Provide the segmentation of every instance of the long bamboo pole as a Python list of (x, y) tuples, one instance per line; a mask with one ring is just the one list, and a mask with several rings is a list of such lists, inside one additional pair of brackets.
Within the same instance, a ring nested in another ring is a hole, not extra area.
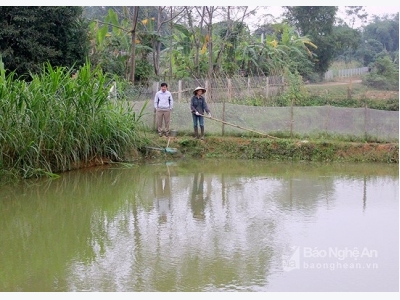
[(244, 130), (259, 134), (260, 135), (268, 137), (274, 139), (281, 139), (277, 137), (276, 137), (260, 132), (250, 129), (242, 127), (238, 125), (227, 122), (207, 115), (201, 115), (201, 114), (199, 115), (215, 121), (220, 122), (224, 124), (238, 128)]

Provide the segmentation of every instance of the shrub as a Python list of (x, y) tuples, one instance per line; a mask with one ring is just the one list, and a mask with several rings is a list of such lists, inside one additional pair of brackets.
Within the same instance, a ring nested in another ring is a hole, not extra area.
[(32, 76), (32, 81), (28, 83), (15, 78), (13, 72), (6, 77), (0, 61), (0, 129), (0, 168), (8, 170), (25, 178), (69, 170), (76, 163), (86, 163), (95, 158), (104, 158), (117, 159), (122, 158), (128, 149), (143, 143), (143, 138), (139, 133), (141, 113), (135, 114), (131, 108), (124, 107), (122, 101), (112, 102), (108, 97), (109, 86), (107, 82), (112, 82), (99, 68), (92, 70), (90, 64), (86, 63), (78, 72), (77, 78), (72, 78), (68, 69), (60, 67), (54, 68), (47, 64), (39, 74)]

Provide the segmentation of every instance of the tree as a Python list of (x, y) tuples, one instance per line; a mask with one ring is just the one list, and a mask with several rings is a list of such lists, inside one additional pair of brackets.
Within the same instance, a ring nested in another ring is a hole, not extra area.
[(393, 62), (389, 55), (388, 56), (387, 52), (381, 54), (372, 65), (372, 69), (370, 73), (365, 76), (363, 83), (368, 86), (379, 89), (394, 90), (399, 90), (399, 66), (398, 62)]
[(208, 64), (209, 64), (208, 69), (208, 77), (211, 78), (213, 77), (214, 66), (213, 61), (213, 21), (214, 13), (216, 9), (216, 7), (212, 6), (208, 7), (207, 5), (205, 8), (207, 18), (205, 18), (207, 27), (207, 32), (208, 52), (209, 57)]
[(344, 24), (344, 25), (335, 26), (332, 31), (335, 37), (336, 42), (335, 44), (336, 54), (336, 58), (342, 58), (346, 63), (351, 62), (354, 57), (354, 54), (363, 42), (361, 36), (361, 32), (348, 26), (348, 25)]
[(333, 26), (335, 21), (335, 17), (338, 7), (332, 6), (285, 6), (286, 12), (286, 16), (289, 22), (297, 28), (302, 36), (307, 36), (318, 47), (315, 49), (308, 49), (316, 54), (316, 58), (314, 61), (314, 71), (322, 77), (329, 67), (334, 58), (335, 52), (335, 39), (332, 33)]
[[(300, 75), (306, 78), (312, 73), (312, 65), (310, 60), (315, 54), (308, 49), (316, 50), (317, 46), (306, 36), (300, 36), (294, 28), (285, 23), (280, 24), (276, 24), (276, 34), (272, 36), (273, 40), (267, 41), (268, 45), (273, 45), (275, 50), (275, 56), (279, 56), (280, 65), (279, 69), (283, 70), (287, 70), (291, 73)], [(276, 38), (277, 43), (274, 43)]]
[(382, 17), (376, 16), (374, 17), (373, 21), (368, 24), (364, 29), (364, 40), (373, 39), (380, 42), (386, 50), (390, 52), (399, 50), (399, 13), (391, 17), (387, 16)]
[(139, 8), (140, 7), (137, 6), (133, 7), (132, 25), (131, 36), (131, 54), (130, 61), (131, 63), (130, 76), (129, 78), (132, 83), (134, 83), (136, 66), (135, 61), (136, 63), (136, 31), (138, 19), (139, 12)]
[(168, 16), (167, 7), (163, 7), (159, 6), (157, 9), (157, 16), (152, 18), (148, 17), (142, 21), (141, 32), (142, 37), (146, 39), (151, 42), (152, 52), (152, 57), (155, 77), (161, 75), (160, 70), (160, 64), (161, 52), (162, 48), (166, 46), (170, 46), (171, 41), (166, 41), (165, 36), (167, 35), (172, 39), (172, 32), (168, 32), (171, 28), (171, 23), (168, 29), (168, 23), (170, 23), (182, 13), (186, 9), (182, 8), (178, 8), (178, 10), (174, 12), (171, 8), (170, 11), (170, 17)]
[(373, 20), (367, 25), (362, 28), (359, 46), (354, 55), (364, 66), (368, 66), (376, 60), (381, 55), (389, 55), (394, 61), (398, 57), (399, 43), (399, 13), (389, 16), (387, 15), (382, 17), (374, 16)]
[(108, 15), (100, 17), (103, 21), (98, 20), (90, 22), (90, 40), (91, 44), (90, 55), (89, 57), (92, 64), (100, 67), (105, 72), (110, 73), (129, 79), (130, 67), (129, 60), (131, 56), (131, 34), (132, 28), (130, 10), (128, 6), (124, 11), (124, 14), (119, 14), (113, 9), (108, 9)]
[(270, 35), (274, 34), (275, 30), (273, 26), (273, 24), (265, 24), (258, 26), (255, 30), (253, 34), (254, 34), (254, 36), (262, 38), (262, 39), (265, 38), (266, 35)]
[(239, 43), (234, 59), (240, 67), (241, 73), (245, 75), (250, 74), (258, 74), (264, 76), (269, 76), (280, 75), (289, 73), (298, 74), (304, 77), (312, 73), (312, 64), (310, 58), (314, 54), (308, 49), (317, 47), (311, 42), (309, 38), (299, 35), (298, 31), (286, 23), (281, 23), (272, 25), (266, 37), (260, 37), (254, 34), (251, 36), (245, 35)]
[(17, 75), (21, 76), (28, 77), (29, 71), (35, 73), (41, 70), (43, 63), (48, 62), (52, 65), (70, 67), (74, 65), (83, 65), (89, 49), (89, 42), (87, 36), (88, 27), (82, 16), (82, 7), (22, 7), (18, 6), (10, 7), (0, 7), (0, 53), (3, 57), (3, 61), (8, 72), (15, 71)]
[(196, 6), (195, 8), (198, 13), (200, 17), (200, 20), (197, 26), (194, 25), (194, 17), (192, 12), (193, 8), (185, 7), (186, 14), (188, 26), (190, 31), (191, 35), (186, 35), (192, 43), (192, 48), (194, 48), (194, 59), (193, 63), (194, 65), (193, 70), (195, 76), (200, 76), (201, 72), (201, 63), (200, 58), (201, 52), (205, 51), (206, 43), (206, 35), (203, 31), (203, 27), (205, 23), (204, 19), (205, 13), (205, 7), (203, 6), (200, 11)]
[(104, 72), (109, 72), (129, 80), (132, 84), (136, 81), (145, 81), (149, 78), (151, 71), (147, 56), (152, 51), (151, 44), (146, 38), (141, 27), (148, 20), (146, 19), (139, 22), (138, 18), (142, 12), (141, 7), (135, 6), (133, 7), (122, 7), (122, 11), (117, 7), (109, 8), (106, 16), (100, 15), (98, 19), (92, 21), (90, 26), (91, 40), (92, 46), (90, 56), (91, 61), (96, 65), (100, 65)]
[(366, 39), (368, 40), (364, 40), (364, 42), (358, 49), (355, 54), (363, 64), (364, 66), (368, 66), (373, 62), (375, 61), (379, 53), (382, 53), (384, 50), (383, 44), (378, 41), (373, 39)]
[(226, 15), (226, 20), (214, 24), (215, 29), (214, 29), (216, 38), (215, 41), (217, 52), (214, 65), (214, 72), (217, 73), (223, 72), (228, 75), (233, 75), (237, 70), (237, 65), (235, 61), (235, 54), (237, 47), (246, 31), (249, 31), (247, 26), (244, 22), (244, 19), (250, 15), (255, 13), (255, 10), (248, 10), (248, 7), (239, 7), (241, 6), (234, 7), (228, 6), (226, 7), (221, 7), (221, 11)]
[(365, 23), (367, 20), (368, 15), (365, 10), (363, 6), (346, 6), (345, 10), (346, 16), (350, 19), (349, 22), (351, 24), (346, 24), (353, 29), (356, 21), (356, 19), (358, 19), (363, 23)]

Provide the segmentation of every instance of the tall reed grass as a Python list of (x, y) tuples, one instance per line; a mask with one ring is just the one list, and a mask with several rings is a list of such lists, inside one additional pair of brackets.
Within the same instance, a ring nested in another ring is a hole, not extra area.
[(53, 67), (48, 64), (44, 66), (42, 72), (36, 75), (32, 74), (32, 80), (28, 82), (19, 79), (12, 73), (6, 76), (0, 57), (0, 175), (6, 173), (25, 178), (47, 174), (53, 174), (71, 169), (72, 165), (76, 163), (86, 163), (96, 157), (109, 158), (114, 159), (118, 157), (122, 158), (129, 148), (140, 148), (145, 143), (141, 128), (141, 113), (136, 113), (121, 101), (112, 101), (108, 99), (109, 83), (109, 78), (98, 69), (91, 70), (91, 64), (87, 63), (79, 70), (77, 78), (72, 78), (69, 69), (61, 67)]

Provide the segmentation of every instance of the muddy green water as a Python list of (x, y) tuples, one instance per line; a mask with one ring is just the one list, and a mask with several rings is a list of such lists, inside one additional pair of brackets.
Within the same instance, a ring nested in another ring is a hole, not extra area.
[(20, 184), (0, 186), (0, 291), (290, 291), (399, 291), (399, 165), (369, 164), (328, 164), (284, 163), (257, 161), (214, 161), (179, 161), (119, 168), (99, 168), (62, 174), (61, 178), (54, 180), (27, 181)]

